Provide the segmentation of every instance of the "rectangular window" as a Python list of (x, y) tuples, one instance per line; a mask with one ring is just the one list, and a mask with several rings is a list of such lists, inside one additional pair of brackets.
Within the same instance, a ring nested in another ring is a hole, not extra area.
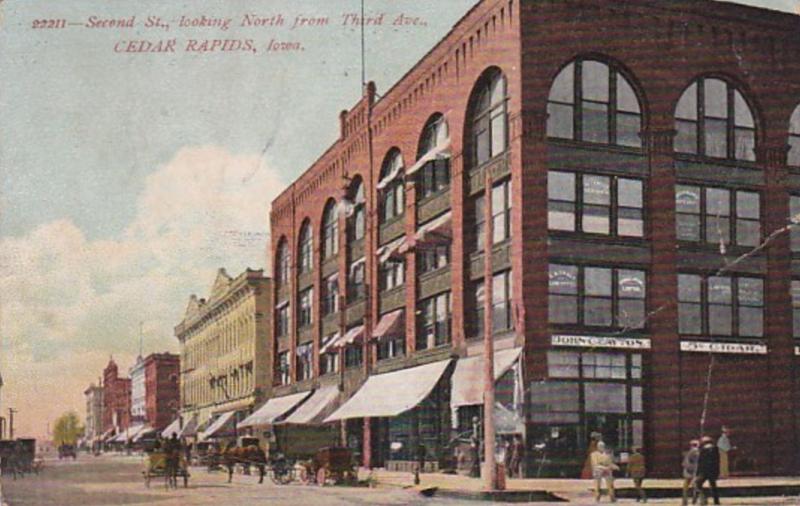
[(475, 233), (474, 237), (475, 239), (475, 251), (484, 251), (486, 229), (485, 204), (485, 199), (484, 195), (479, 195), (474, 199), (473, 204), (475, 228), (474, 227)]
[(511, 180), (507, 180), (492, 187), (492, 193), (493, 239), (493, 244), (497, 244), (504, 241), (510, 237), (511, 231)]
[(323, 315), (329, 315), (338, 312), (338, 273), (330, 276), (323, 281), (322, 294), (321, 302)]
[(348, 300), (350, 303), (363, 299), (366, 293), (365, 276), (365, 263), (363, 258), (352, 263), (348, 280)]
[[(328, 352), (320, 354), (320, 364), (319, 366), (321, 375), (329, 374), (338, 372), (339, 368), (339, 355), (338, 351), (328, 351)], [(330, 344), (333, 339), (337, 339), (339, 335), (338, 333), (334, 333), (323, 338), (321, 344), (321, 349), (323, 349)]]
[(450, 342), (451, 334), (451, 310), (450, 293), (446, 292), (421, 301), (420, 300), (417, 321), (417, 341), (416, 346), (417, 350), (427, 349), (442, 345)]
[(380, 286), (382, 291), (388, 291), (403, 285), (405, 272), (404, 263), (405, 262), (394, 259), (390, 259), (380, 264), (380, 271), (381, 275), (380, 280)]
[(710, 276), (706, 278), (693, 274), (679, 274), (679, 333), (687, 335), (705, 335), (725, 337), (763, 337), (764, 283), (762, 279), (742, 276), (734, 277)]
[(291, 379), (290, 376), (289, 351), (285, 351), (278, 354), (278, 366), (277, 370), (278, 374), (278, 379), (281, 385), (288, 385)]
[(437, 159), (427, 163), (419, 170), (417, 178), (417, 199), (421, 200), (443, 191), (449, 187), (450, 181), (450, 164), (448, 159)]
[(497, 332), (513, 329), (512, 300), (512, 285), (511, 270), (493, 275), (492, 298), (492, 322), (493, 332)]
[(361, 365), (363, 360), (363, 351), (361, 345), (356, 344), (346, 346), (344, 354), (345, 356), (345, 368), (352, 368), (357, 367)]
[(791, 280), (791, 287), (792, 310), (793, 318), (793, 338), (800, 338), (800, 280)]
[[(790, 198), (790, 210), (789, 223), (797, 223), (790, 230), (790, 245), (792, 253), (796, 253), (800, 252), (800, 196), (792, 195)], [(798, 145), (798, 150), (800, 150), (800, 145)]]
[(405, 332), (403, 332), (393, 336), (388, 336), (378, 342), (378, 359), (383, 360), (405, 355)]
[(577, 352), (555, 351), (550, 351), (547, 353), (548, 367), (548, 376), (552, 378), (580, 378), (579, 362), (580, 354)]
[(740, 246), (755, 247), (761, 242), (760, 208), (760, 196), (758, 192), (732, 190), (691, 185), (677, 185), (675, 201), (676, 209), (676, 232), (678, 240), (697, 242), (703, 241), (710, 244), (735, 244)]
[(472, 313), (473, 328), (471, 332), (469, 332), (468, 337), (478, 337), (484, 335), (485, 294), (484, 284), (482, 280), (480, 281), (476, 281), (473, 286), (474, 307)]
[(645, 305), (646, 295), (646, 277), (644, 271), (631, 269), (617, 269), (587, 266), (583, 267), (558, 264), (551, 264), (549, 268), (549, 323), (612, 328), (627, 330), (644, 328), (646, 323)]
[(434, 271), (447, 266), (450, 260), (450, 245), (431, 245), (430, 246), (418, 247), (417, 256), (417, 270), (418, 274), (422, 274)]
[(296, 347), (296, 376), (298, 381), (301, 381), (311, 379), (313, 374), (312, 363), (313, 363), (312, 356), (312, 343), (307, 343)]
[(576, 212), (577, 206), (576, 189), (576, 175), (573, 173), (566, 172), (548, 171), (548, 226), (550, 230), (572, 231), (576, 231)]
[(276, 333), (278, 337), (286, 336), (289, 335), (290, 319), (290, 307), (288, 303), (284, 303), (279, 305), (276, 312)]
[(610, 178), (603, 176), (584, 176), (582, 188), (583, 203), (582, 214), (582, 226), (584, 232), (609, 235), (610, 231), (610, 210), (611, 206), (610, 193)]
[(299, 293), (298, 298), (298, 327), (303, 328), (311, 325), (312, 321), (313, 295), (313, 286)]

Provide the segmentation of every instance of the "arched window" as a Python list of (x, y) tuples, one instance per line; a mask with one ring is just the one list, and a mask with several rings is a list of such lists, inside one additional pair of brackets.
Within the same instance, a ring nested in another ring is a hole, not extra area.
[(323, 214), (322, 243), (323, 248), (322, 250), (323, 258), (327, 259), (332, 257), (338, 253), (338, 218), (336, 212), (336, 206), (335, 201), (331, 199), (326, 205)]
[(592, 60), (578, 60), (566, 66), (553, 81), (548, 100), (547, 133), (549, 137), (638, 148), (642, 145), (640, 134), (642, 123), (640, 101), (629, 81), (616, 69), (603, 62)]
[(470, 124), (472, 131), (473, 164), (477, 167), (506, 151), (508, 142), (507, 135), (507, 93), (505, 76), (497, 69), (492, 69), (483, 76), (476, 87)]
[(788, 155), (788, 165), (795, 166), (800, 166), (800, 106), (798, 106), (791, 117), (789, 131), (789, 138), (788, 142), (790, 149)]
[(382, 166), (380, 178), (377, 188), (380, 193), (380, 213), (381, 223), (385, 223), (403, 214), (404, 206), (404, 186), (403, 169), (404, 167), (403, 158), (399, 150), (393, 149), (387, 156)]
[(438, 113), (430, 118), (423, 129), (418, 148), (417, 163), (408, 171), (408, 175), (415, 174), (416, 180), (416, 198), (420, 200), (444, 190), (449, 187), (450, 179), (450, 154), (449, 149), (450, 141), (447, 121), (442, 114)]
[(300, 274), (312, 271), (313, 261), (313, 245), (312, 232), (310, 223), (307, 219), (301, 227), (298, 251), (298, 270)]
[(277, 281), (279, 286), (287, 286), (289, 282), (290, 271), (291, 255), (287, 241), (285, 238), (281, 238), (277, 252), (277, 259), (276, 263), (277, 267), (276, 274)]
[(351, 201), (352, 209), (348, 210), (348, 214), (350, 218), (349, 223), (349, 232), (352, 240), (359, 240), (363, 238), (365, 234), (366, 220), (365, 199), (363, 183), (360, 177), (356, 177), (350, 188), (349, 197)]
[(741, 93), (732, 84), (717, 78), (699, 78), (686, 89), (677, 104), (675, 116), (677, 134), (675, 138), (674, 147), (676, 152), (702, 155), (716, 158), (755, 161), (755, 123), (751, 109)]

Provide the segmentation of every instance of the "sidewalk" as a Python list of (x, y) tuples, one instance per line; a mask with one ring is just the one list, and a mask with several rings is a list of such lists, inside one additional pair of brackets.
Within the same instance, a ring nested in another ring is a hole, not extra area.
[[(436, 473), (425, 473), (421, 475), (421, 484), (414, 486), (411, 473), (391, 472), (380, 469), (370, 471), (362, 468), (359, 473), (359, 479), (366, 479), (371, 475), (379, 487), (390, 487), (413, 488), (422, 493), (466, 499), (488, 499), (506, 502), (535, 501), (572, 501), (592, 497), (593, 482), (589, 480), (571, 479), (507, 479), (506, 484), (506, 491), (487, 495), (483, 490), (483, 482), (479, 479), (458, 475), (451, 475)], [(719, 480), (720, 496), (725, 497), (763, 497), (800, 496), (800, 477), (777, 477), (771, 478), (744, 477)], [(679, 498), (682, 493), (682, 479), (647, 479), (644, 484), (649, 498)], [(618, 498), (636, 498), (631, 478), (620, 478), (615, 481)]]

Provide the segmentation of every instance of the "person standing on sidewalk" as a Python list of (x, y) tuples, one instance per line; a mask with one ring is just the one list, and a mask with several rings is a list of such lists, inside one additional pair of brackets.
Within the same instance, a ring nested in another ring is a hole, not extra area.
[(609, 498), (611, 502), (616, 502), (613, 471), (620, 469), (613, 461), (613, 456), (606, 452), (606, 447), (604, 442), (601, 441), (597, 443), (596, 450), (590, 456), (593, 476), (595, 483), (595, 498), (598, 503), (602, 495), (602, 483), (604, 479), (608, 490)]
[(690, 448), (684, 457), (682, 462), (683, 476), (682, 506), (687, 506), (688, 504), (689, 491), (692, 490), (692, 503), (696, 503), (696, 496), (694, 488), (694, 483), (697, 473), (697, 467), (699, 456), (699, 451), (700, 441), (696, 439), (690, 441)]
[(697, 470), (697, 477), (695, 481), (695, 487), (698, 494), (703, 505), (707, 504), (707, 500), (703, 488), (705, 481), (708, 481), (714, 501), (715, 506), (720, 504), (719, 496), (716, 482), (719, 477), (720, 463), (720, 454), (712, 439), (705, 435), (701, 440), (701, 446), (699, 454)]
[(730, 474), (729, 457), (729, 452), (733, 449), (731, 444), (727, 427), (722, 426), (721, 430), (721, 434), (717, 442), (717, 447), (719, 451), (720, 459), (720, 470), (719, 477), (720, 479), (729, 478)]
[(643, 488), (643, 481), (646, 475), (646, 465), (645, 458), (638, 447), (633, 447), (632, 452), (629, 458), (627, 468), (627, 473), (633, 480), (638, 496), (636, 500), (638, 502), (647, 502), (646, 494)]

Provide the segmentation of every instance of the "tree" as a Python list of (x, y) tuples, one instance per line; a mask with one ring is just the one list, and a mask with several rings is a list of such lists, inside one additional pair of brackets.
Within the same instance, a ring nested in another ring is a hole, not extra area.
[(69, 444), (74, 446), (83, 432), (83, 428), (80, 423), (78, 416), (74, 411), (70, 411), (63, 414), (56, 420), (53, 431), (53, 440), (56, 445)]

